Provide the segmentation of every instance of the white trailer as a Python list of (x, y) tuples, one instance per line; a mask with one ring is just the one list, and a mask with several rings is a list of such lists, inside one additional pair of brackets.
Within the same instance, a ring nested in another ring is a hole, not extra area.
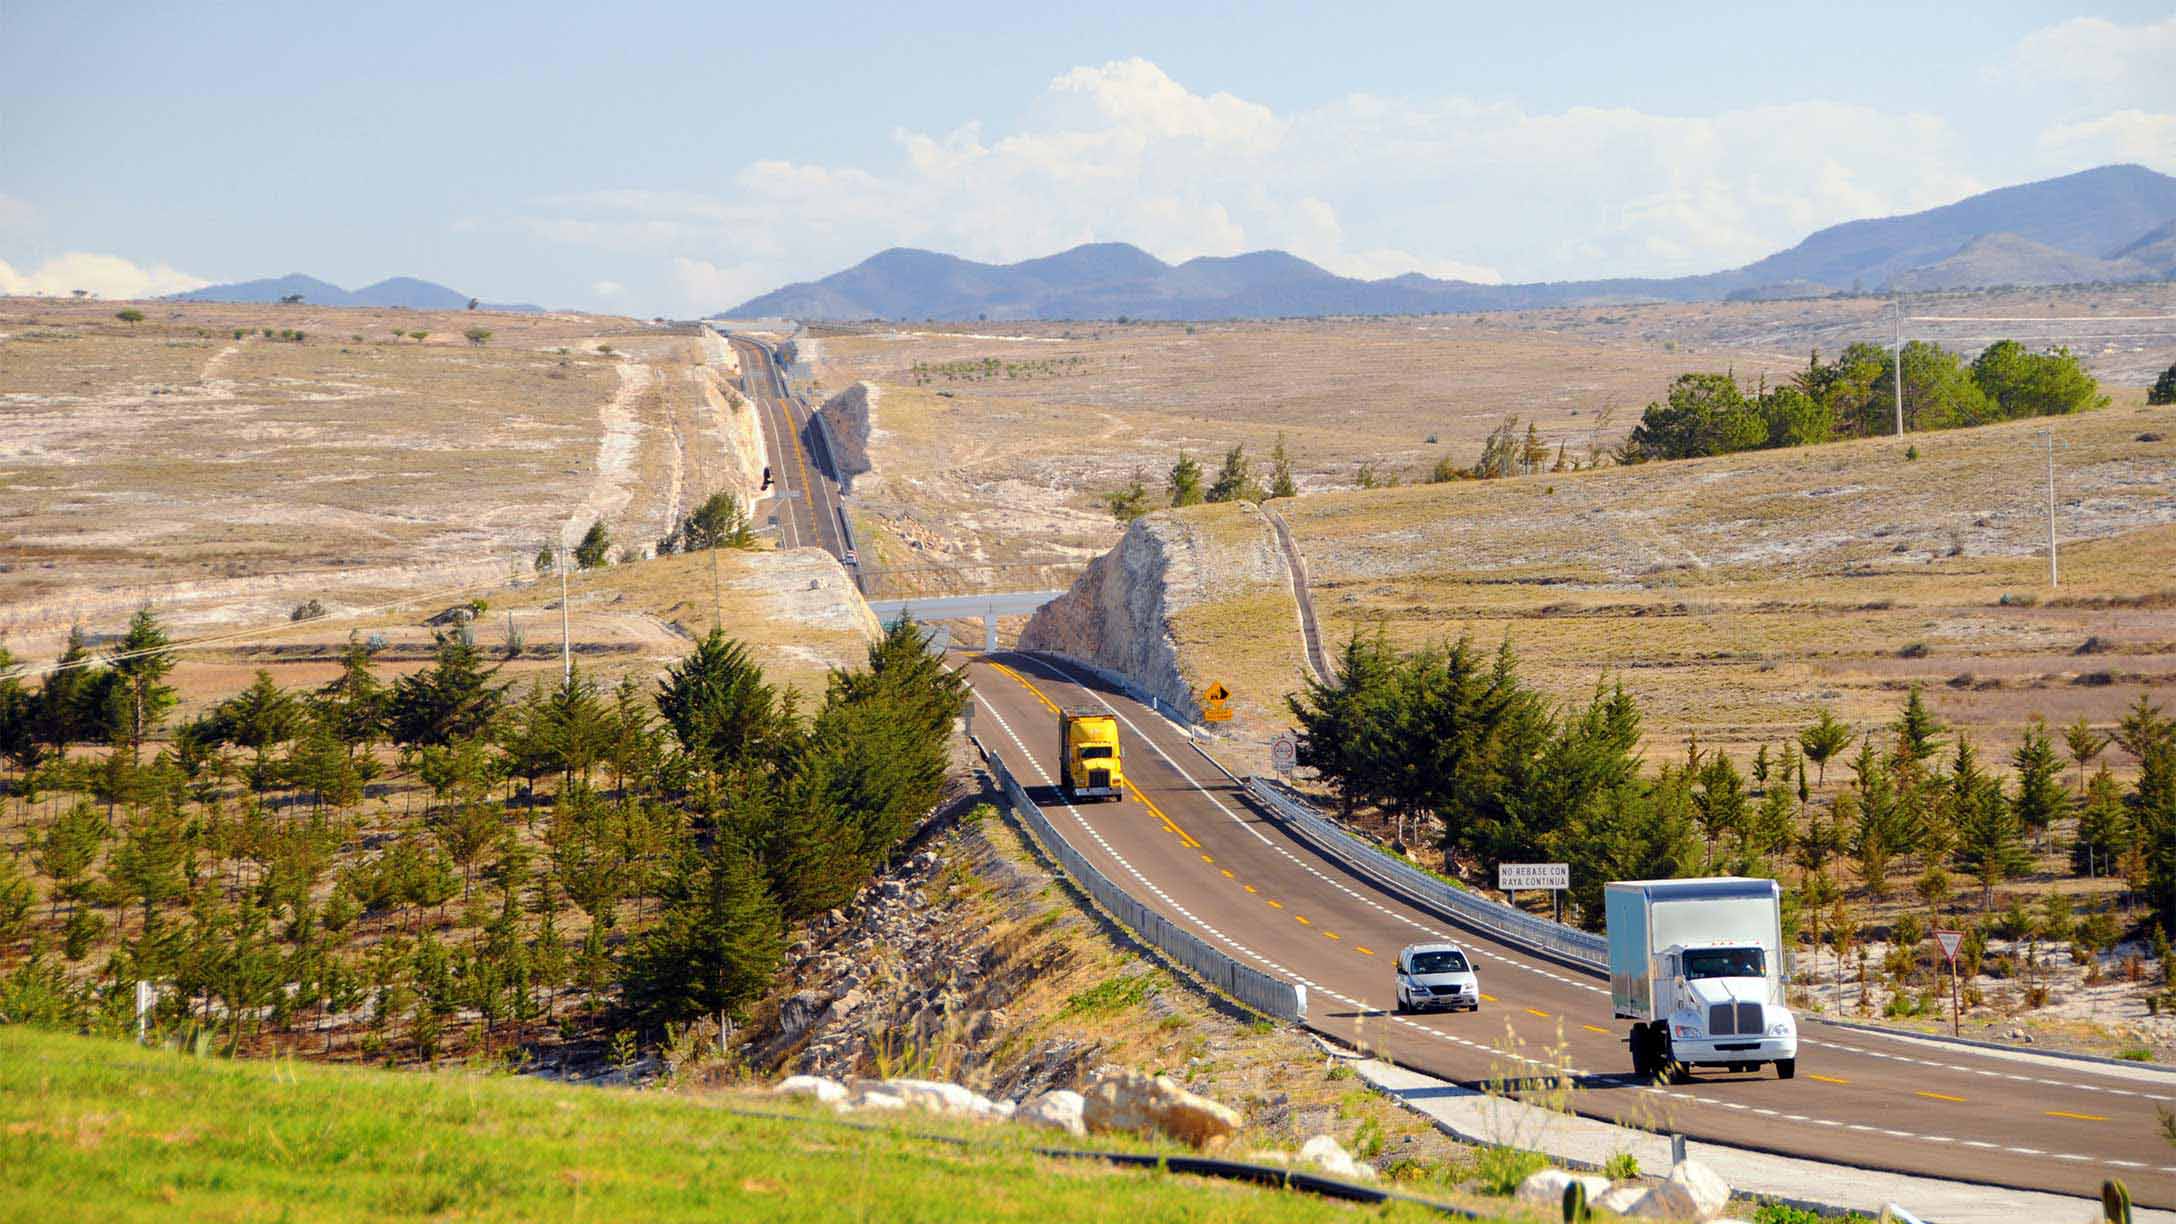
[(1772, 1062), (1780, 1078), (1791, 1079), (1796, 1073), (1797, 1029), (1783, 991), (1779, 883), (1766, 879), (1716, 877), (1607, 883), (1604, 893), (1614, 1017), (1635, 1021), (1629, 1039), (1634, 1070), (1639, 1076), (1678, 1078), (1697, 1065), (1750, 1072)]

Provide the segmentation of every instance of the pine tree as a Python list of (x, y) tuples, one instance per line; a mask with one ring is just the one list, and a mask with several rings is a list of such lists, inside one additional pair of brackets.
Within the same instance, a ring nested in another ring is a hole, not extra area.
[(1799, 742), (1806, 760), (1811, 761), (1817, 768), (1819, 782), (1825, 785), (1825, 763), (1846, 747), (1852, 738), (1852, 731), (1849, 726), (1835, 719), (1831, 711), (1824, 706), (1813, 724), (1800, 733)]
[(2107, 767), (2103, 765), (2095, 771), (2085, 788), (2083, 804), (2080, 811), (2077, 837), (2072, 849), (2074, 869), (2080, 874), (2096, 878), (2111, 871), (2135, 842), (2135, 830), (2120, 787)]
[(1756, 752), (1750, 764), (1749, 771), (1753, 784), (1755, 794), (1765, 794), (1773, 769), (1773, 762), (1770, 756), (1768, 745), (1764, 742), (1757, 746)]
[(574, 550), (574, 559), (578, 568), (585, 570), (605, 567), (608, 563), (612, 542), (609, 530), (600, 518), (591, 524)]
[(1943, 745), (1938, 735), (1944, 728), (1925, 704), (1921, 686), (1915, 683), (1909, 688), (1906, 706), (1892, 728), (1897, 736), (1893, 755), (1896, 760), (1922, 765), (1937, 754)]
[(1219, 471), (1205, 497), (1211, 503), (1261, 500), (1261, 491), (1254, 481), (1251, 462), (1245, 456), (1243, 444), (1235, 444), (1226, 453)]
[(303, 711), (290, 694), (279, 687), (267, 670), (258, 669), (249, 688), (215, 707), (212, 723), (217, 739), (254, 752), (254, 762), (250, 775), (252, 790), (263, 791), (273, 779), (269, 764), (271, 751), (292, 737), (303, 723)]
[(583, 675), (577, 665), (567, 669), (561, 684), (552, 690), (543, 710), (542, 733), (549, 752), (549, 764), (562, 772), (564, 786), (588, 782), (591, 771), (608, 750), (612, 739), (611, 720), (594, 684)]
[(1722, 836), (1741, 832), (1744, 826), (1746, 803), (1741, 777), (1728, 754), (1716, 750), (1695, 771), (1698, 786), (1693, 795), (1694, 810), (1706, 840), (1709, 863), (1713, 862), (1715, 845)]
[(2064, 741), (2070, 757), (2077, 764), (2079, 789), (2083, 790), (2086, 785), (2086, 768), (2106, 747), (2109, 742), (2108, 737), (2091, 726), (2082, 714), (2064, 729)]
[(1530, 474), (1540, 471), (1540, 465), (1548, 456), (1548, 449), (1538, 433), (1537, 425), (1530, 420), (1520, 451), (1520, 457), (1523, 471)]
[(385, 734), (390, 693), (375, 675), (373, 648), (351, 635), (341, 654), (342, 673), (318, 690), (310, 702), (316, 717), (347, 748), (351, 756), (361, 756)]
[(743, 645), (715, 629), (686, 657), (670, 668), (659, 684), (657, 707), (690, 758), (716, 776), (725, 776), (737, 768), (774, 768), (793, 752), (799, 739), (792, 694), (782, 695), (768, 684)]
[(1995, 887), (2029, 869), (2030, 862), (2015, 809), (2002, 792), (1999, 782), (1981, 772), (1968, 737), (1959, 736), (1947, 788), (1947, 801), (1958, 832), (1957, 863), (1981, 882), (1983, 910), (1992, 902)]
[(38, 869), (53, 881), (53, 901), (67, 900), (78, 906), (89, 897), (90, 876), (111, 830), (103, 814), (86, 798), (71, 805), (49, 826), (34, 848), (32, 858)]
[(1296, 762), (1338, 788), (1343, 816), (1349, 820), (1357, 803), (1367, 791), (1371, 767), (1375, 762), (1371, 744), (1370, 723), (1386, 699), (1396, 666), (1382, 634), (1365, 637), (1355, 629), (1342, 650), (1329, 679), (1303, 678), (1301, 692), (1286, 696), (1287, 705), (1299, 725)]
[(2127, 802), (2139, 845), (2143, 852), (2146, 889), (2164, 928), (2176, 926), (2176, 735), (2164, 723), (2158, 733), (2141, 741), (2140, 772)]
[(1115, 520), (1121, 524), (1127, 524), (1149, 512), (1148, 497), (1144, 477), (1140, 470), (1136, 469), (1128, 484), (1122, 488), (1104, 495), (1103, 500)]
[(1285, 435), (1280, 431), (1272, 452), (1272, 474), (1268, 497), (1274, 499), (1297, 497), (1298, 493), (1291, 461), (1287, 452)]
[(499, 667), (484, 667), (482, 653), (464, 634), (434, 634), (434, 660), (430, 666), (397, 680), (387, 703), (387, 722), (394, 742), (406, 746), (440, 746), (485, 735), (504, 700), (505, 686), (492, 684)]
[(1169, 505), (1175, 508), (1200, 504), (1203, 500), (1201, 465), (1182, 450), (1167, 477), (1167, 487), (1169, 494)]
[(720, 831), (707, 849), (685, 853), (675, 868), (657, 924), (639, 943), (620, 980), (624, 999), (635, 1014), (653, 1025), (717, 1016), (722, 1033), (732, 1015), (765, 990), (783, 955), (784, 936), (780, 911), (751, 852), (730, 832)]
[(80, 624), (73, 626), (63, 650), (40, 690), (36, 714), (36, 738), (61, 756), (69, 746), (92, 737), (104, 720), (103, 696), (106, 685), (103, 670), (94, 663), (85, 632)]
[(2070, 797), (2060, 781), (2061, 764), (2044, 721), (2036, 717), (2027, 724), (2022, 739), (2012, 757), (2012, 764), (2017, 776), (2017, 788), (2013, 803), (2019, 823), (2037, 842), (2045, 836), (2050, 826), (2069, 806)]
[(109, 658), (109, 667), (119, 687), (110, 729), (115, 741), (136, 754), (148, 734), (157, 728), (177, 700), (175, 689), (163, 683), (176, 665), (168, 637), (148, 604), (134, 612), (128, 629)]

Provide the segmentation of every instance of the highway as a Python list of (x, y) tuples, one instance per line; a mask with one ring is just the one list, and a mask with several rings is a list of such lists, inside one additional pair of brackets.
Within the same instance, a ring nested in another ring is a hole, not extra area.
[(848, 559), (835, 470), (819, 436), (789, 391), (774, 350), (756, 340), (739, 336), (728, 336), (742, 363), (744, 389), (757, 406), (775, 483), (772, 501), (778, 519), (781, 548), (820, 547), (847, 563), (850, 574), (855, 574), (857, 559)]
[[(1606, 980), (1468, 930), (1338, 867), (1256, 807), (1169, 722), (1087, 675), (1047, 657), (1002, 653), (968, 657), (977, 738), (1002, 758), (1063, 834), (1109, 876), (1160, 912), (1246, 963), (1307, 985), (1311, 1026), (1421, 1071), (1471, 1087), (1525, 1067), (1503, 1051), (1569, 1066), (1577, 1085), (1572, 1107), (1580, 1113), (1726, 1144), (1880, 1170), (2095, 1197), (2104, 1178), (2123, 1178), (2141, 1205), (2176, 1206), (2176, 1153), (2162, 1137), (2155, 1107), (2176, 1107), (2176, 1082), (2143, 1069), (2048, 1062), (1843, 1029), (1803, 1017), (1798, 1079), (1701, 1071), (1688, 1083), (1660, 1086), (1632, 1078), (1622, 1023), (1612, 1020)], [(1072, 806), (1054, 790), (1056, 706), (1104, 705), (1119, 715), (1129, 795), (1123, 802)], [(1475, 954), (1485, 1002), (1478, 1013), (1392, 1015), (1392, 960), (1402, 944), (1452, 938)]]

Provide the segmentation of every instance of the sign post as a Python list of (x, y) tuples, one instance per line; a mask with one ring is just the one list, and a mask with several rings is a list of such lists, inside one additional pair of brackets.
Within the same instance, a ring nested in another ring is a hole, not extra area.
[(1279, 774), (1289, 781), (1296, 769), (1296, 739), (1288, 732), (1278, 736), (1271, 742), (1271, 757), (1273, 766)]
[(1960, 1035), (1960, 993), (1958, 976), (1957, 955), (1963, 936), (1963, 932), (1950, 930), (1937, 930), (1935, 935), (1948, 961), (1952, 983), (1952, 1026), (1953, 1036)]
[(1556, 918), (1561, 922), (1561, 893), (1569, 887), (1569, 868), (1567, 863), (1500, 863), (1498, 870), (1498, 888), (1510, 896), (1520, 889), (1546, 889), (1555, 893)]

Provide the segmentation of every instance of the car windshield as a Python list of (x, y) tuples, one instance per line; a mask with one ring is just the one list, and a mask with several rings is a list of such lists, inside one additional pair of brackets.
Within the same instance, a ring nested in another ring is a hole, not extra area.
[(1104, 759), (1112, 756), (1112, 749), (1106, 745), (1088, 745), (1082, 747), (1079, 754), (1082, 759)]
[(1468, 971), (1469, 966), (1462, 953), (1454, 950), (1417, 952), (1411, 956), (1411, 972), (1417, 974), (1459, 973)]
[(1758, 948), (1720, 948), (1687, 951), (1683, 954), (1684, 976), (1689, 979), (1744, 977), (1759, 977), (1765, 975), (1763, 951)]

